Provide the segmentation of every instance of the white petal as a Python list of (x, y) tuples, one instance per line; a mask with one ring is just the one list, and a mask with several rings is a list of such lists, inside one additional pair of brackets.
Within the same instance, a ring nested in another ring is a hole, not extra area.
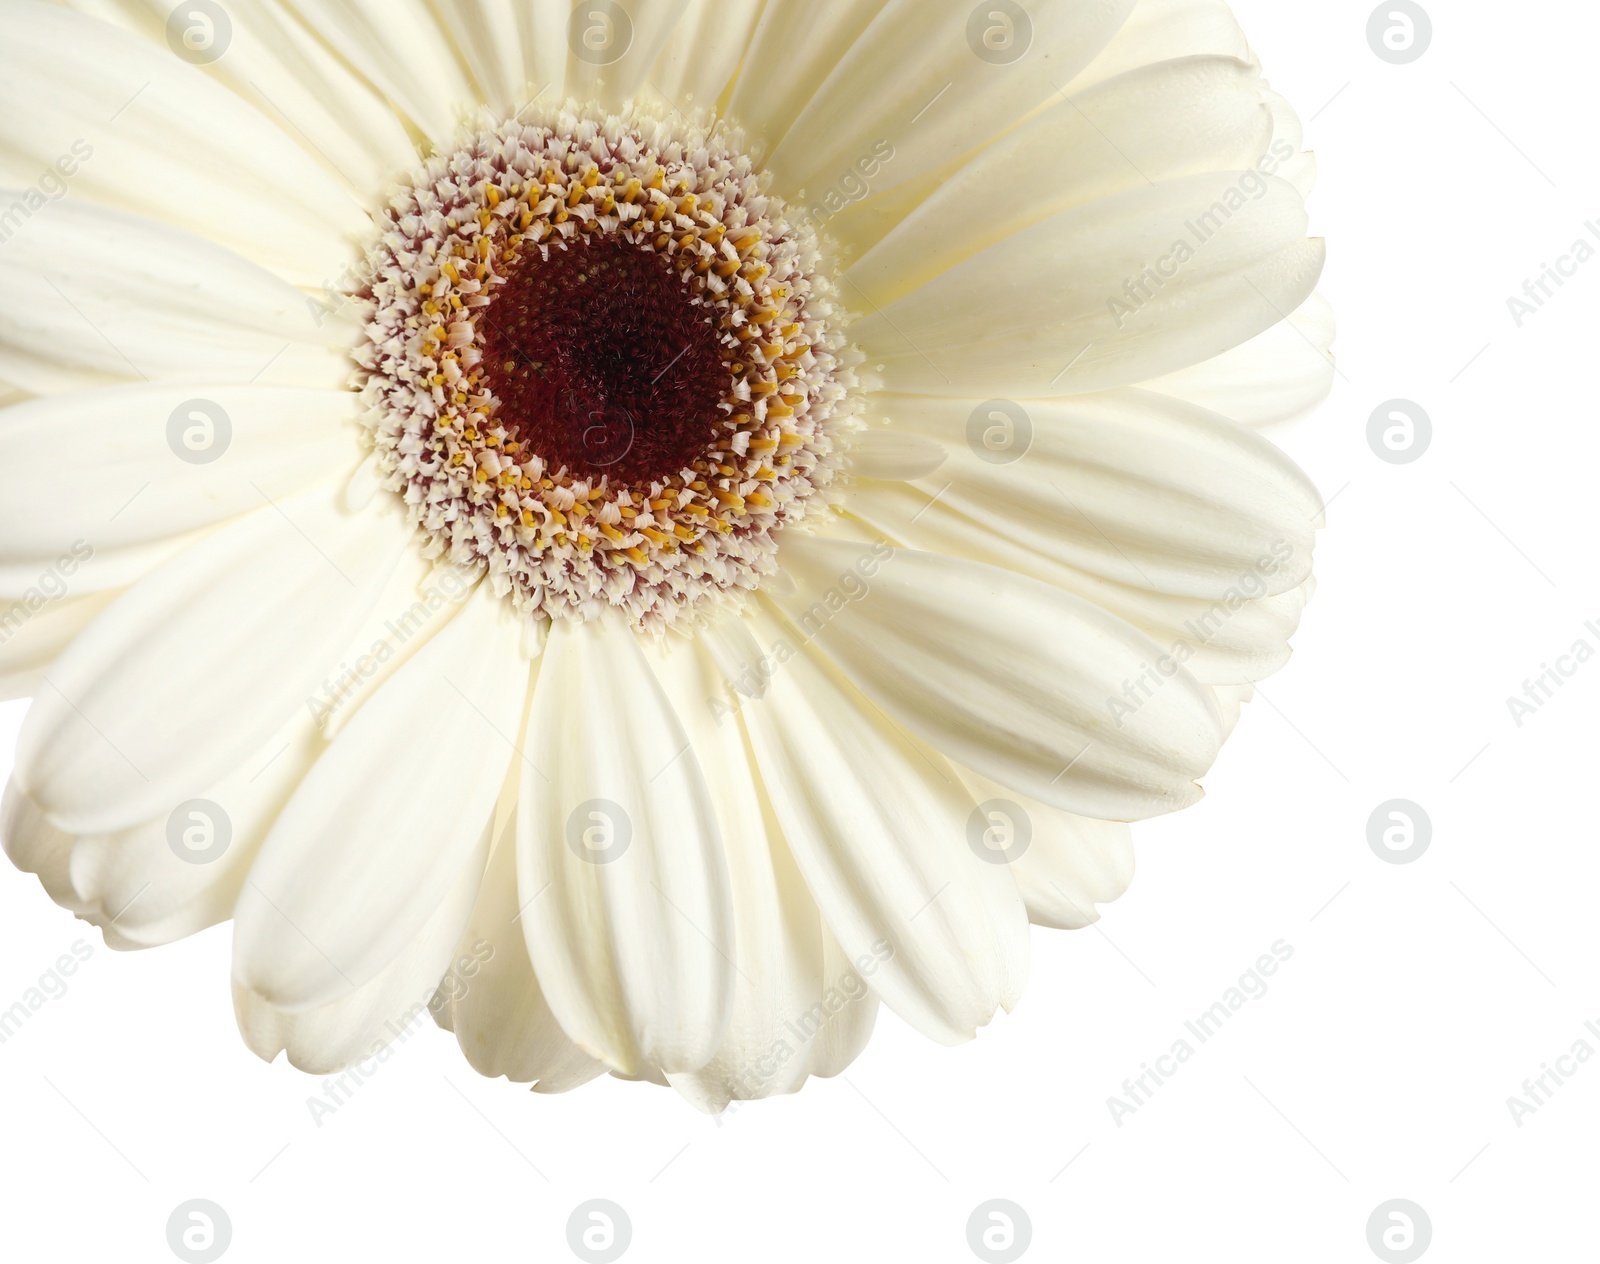
[[(993, 28), (983, 26), (970, 0), (889, 0), (845, 53), (774, 152), (769, 163), (781, 194), (827, 185), (886, 140), (895, 152), (881, 174), (881, 190), (891, 190), (918, 180), (978, 146), (1050, 98), (1107, 43), (1133, 6), (1133, 0), (1065, 0), (1030, 7), (1031, 39), (1019, 61), (998, 65), (979, 56), (970, 42), (974, 19), (980, 39)], [(1008, 32), (996, 28), (991, 40), (1004, 41)], [(1019, 27), (1010, 36), (1025, 39)]]
[[(849, 270), (849, 277), (880, 307), (955, 265), (965, 258), (1047, 218), (1118, 193), (1204, 172), (1250, 170), (1264, 156), (1273, 131), (1258, 71), (1244, 62), (1219, 58), (1191, 58), (1145, 67), (1069, 99), (1062, 98), (978, 154), (943, 182)], [(851, 231), (856, 240), (873, 235), (864, 224)], [(1018, 185), (1013, 195), (997, 199), (994, 190)], [(870, 215), (874, 204), (869, 198), (854, 218)]]
[(324, 747), (309, 716), (302, 708), (260, 749), (200, 794), (154, 820), (116, 834), (78, 838), (73, 845), (71, 867), (73, 888), (87, 905), (81, 914), (102, 929), (109, 944), (119, 948), (142, 948), (173, 942), (231, 917), (241, 887), (270, 826)]
[(234, 970), (236, 980), (282, 1008), (301, 1009), (337, 1001), (378, 976), (422, 930), (465, 868), (483, 874), (495, 803), (513, 757), (512, 742), (523, 714), (529, 668), (520, 651), (520, 622), (507, 603), (482, 584), (449, 624), (369, 700), (315, 765), (276, 822), (242, 891), (235, 917)]
[(1292, 106), (1278, 94), (1268, 91), (1267, 103), (1273, 115), (1274, 127), (1274, 151), (1294, 151), (1277, 173), (1292, 184), (1304, 199), (1309, 199), (1314, 188), (1317, 172), (1315, 154), (1301, 150), (1304, 140), (1303, 127)]
[(740, 612), (731, 611), (708, 625), (702, 634), (706, 651), (718, 670), (717, 694), (735, 708), (743, 697), (759, 697), (764, 692), (768, 678), (765, 669), (765, 652)]
[(683, 641), (656, 660), (656, 670), (685, 729), (714, 801), (731, 884), (734, 930), (732, 956), (735, 968), (733, 1005), (727, 1037), (708, 1064), (667, 1078), (702, 1110), (719, 1111), (731, 1100), (765, 1097), (789, 1091), (805, 1073), (806, 1018), (822, 988), (822, 921), (756, 778), (739, 718), (722, 692), (722, 675), (697, 641)]
[(1126, 890), (1132, 879), (1135, 862), (1129, 825), (1073, 815), (1017, 794), (967, 769), (958, 769), (988, 823), (984, 833), (985, 845), (999, 849), (997, 860), (1013, 850), (1019, 854), (1009, 862), (1032, 923), (1060, 929), (1081, 929), (1098, 920), (1097, 904), (1114, 901)]
[(558, 1094), (568, 1092), (585, 1084), (605, 1073), (605, 1064), (590, 1058), (572, 1045), (574, 1052), (558, 1066), (546, 1072), (532, 1087), (533, 1092), (544, 1094)]
[(448, 146), (479, 101), (454, 51), (450, 37), (429, 6), (421, 0), (303, 0), (294, 6), (301, 19), (342, 55), (439, 148)]
[[(36, 399), (0, 411), (0, 502), (6, 506), (7, 531), (0, 545), (0, 562), (36, 571), (51, 558), (76, 550), (80, 557), (153, 543), (240, 515), (355, 465), (360, 453), (354, 420), (361, 403), (351, 392), (253, 386), (139, 384)], [(84, 498), (70, 494), (70, 479), (94, 479), (93, 512), (86, 512)], [(63, 463), (63, 436), (70, 436), (71, 466)]]
[(884, 0), (851, 0), (847, 3), (819, 4), (812, 0), (769, 0), (763, 8), (726, 111), (728, 117), (745, 131), (761, 152), (768, 153), (785, 136), (808, 103), (884, 5)]
[[(970, 1038), (1002, 1006), (1010, 1008), (1020, 995), (1028, 970), (1026, 915), (1008, 870), (979, 860), (965, 838), (974, 803), (945, 762), (883, 720), (871, 703), (826, 669), (804, 645), (804, 632), (770, 621), (761, 635), (777, 668), (764, 700), (744, 705), (746, 727), (775, 816), (827, 924), (849, 960), (861, 966), (865, 982), (896, 1013), (931, 1038), (950, 1044)], [(841, 1051), (837, 1045), (819, 1057), (824, 1064)]]
[(976, 524), (985, 524), (1027, 548), (1105, 580), (1172, 594), (1211, 598), (1250, 583), (1257, 597), (1297, 588), (1310, 573), (1315, 534), (1322, 517), (1322, 499), (1306, 475), (1269, 441), (1212, 413), (1144, 392), (1125, 392), (1012, 405), (1002, 401), (881, 397), (874, 402), (905, 428), (943, 443), (949, 454), (945, 465), (924, 486), (927, 495)]
[[(584, 14), (582, 19), (571, 19), (563, 31), (563, 41), (569, 50), (566, 77), (566, 95), (579, 101), (593, 101), (609, 111), (616, 111), (647, 87), (648, 76), (689, 4), (689, 0), (637, 0), (630, 4), (617, 4), (626, 21), (618, 21), (609, 8), (572, 6), (572, 12)], [(591, 50), (581, 57), (577, 54), (580, 48)]]
[(20, 600), (30, 603), (63, 587), (78, 595), (104, 594), (129, 586), (208, 534), (211, 529), (203, 527), (180, 535), (170, 535), (153, 542), (120, 548), (97, 547), (82, 536), (61, 540), (54, 555), (36, 555), (10, 561), (0, 560), (0, 602)]
[[(367, 218), (335, 177), (259, 111), (165, 48), (52, 4), (5, 0), (0, 11), (7, 38), (0, 47), (0, 114), (11, 120), (0, 156), (0, 186), (28, 188), (47, 176), (46, 194), (58, 185), (78, 197), (176, 224), (224, 244), (298, 284), (317, 285), (342, 274), (354, 259), (354, 241), (366, 230)], [(20, 219), (47, 212), (47, 207), (23, 203)]]
[(568, 53), (567, 30), (571, 7), (556, 0), (436, 0), (435, 6), (443, 23), (447, 25), (485, 102), (500, 114), (515, 113), (536, 98), (551, 106), (562, 102)]
[[(0, 317), (0, 375), (40, 395), (121, 380), (308, 386), (337, 392), (349, 381), (353, 365), (340, 345), (350, 339), (342, 326), (322, 321), (322, 311), (297, 289), (225, 247), (177, 227), (70, 199), (24, 222), (0, 257), (0, 284), (12, 299)], [(0, 189), (0, 205), (21, 195)]]
[(367, 701), (444, 627), (477, 586), (477, 575), (451, 564), (436, 564), (423, 557), (420, 550), (407, 549), (350, 644), (349, 653), (330, 668), (309, 705), (327, 739), (334, 740)]
[(1245, 425), (1260, 426), (1288, 420), (1310, 411), (1329, 396), (1336, 370), (1331, 350), (1336, 330), (1332, 306), (1319, 294), (1314, 294), (1287, 319), (1218, 357), (1145, 383), (1146, 389), (1183, 399)]
[(1242, 716), (1242, 707), (1254, 699), (1255, 691), (1252, 683), (1213, 686), (1212, 691), (1224, 716), (1226, 726), (1230, 735)]
[(236, 1017), (245, 1043), (262, 1059), (271, 1062), (280, 1051), (287, 1051), (289, 1064), (312, 1074), (334, 1074), (378, 1056), (394, 1042), (410, 1040), (420, 1030), (415, 1024), (432, 1005), (442, 976), (453, 969), (454, 948), (478, 891), (481, 869), (467, 866), (456, 876), (423, 927), (381, 971), (350, 994), (311, 1009), (290, 1010), (276, 1005), (235, 978), (233, 992)]
[(457, 966), (440, 987), (439, 1022), (453, 1031), (467, 1060), (482, 1076), (503, 1077), (514, 1083), (536, 1083), (548, 1091), (562, 1091), (604, 1073), (605, 1066), (584, 1054), (562, 1030), (544, 997), (528, 956), (521, 921), (527, 911), (520, 906), (516, 870), (514, 817), (501, 832), (472, 913), (457, 948)]
[(1043, 220), (978, 253), (864, 318), (851, 331), (871, 361), (884, 364), (883, 384), (894, 391), (1014, 398), (1075, 394), (1131, 384), (1219, 355), (1286, 318), (1313, 291), (1325, 254), (1320, 240), (1307, 240), (1304, 203), (1292, 184), (1254, 171), (1191, 176), (1116, 194)]
[(1061, 561), (1046, 547), (1020, 547), (1014, 535), (968, 518), (922, 490), (903, 484), (862, 484), (851, 498), (850, 511), (855, 518), (872, 526), (887, 543), (921, 551), (957, 556), (1015, 571), (1068, 591), (1127, 622), (1173, 653), (1185, 656), (1185, 667), (1201, 683), (1213, 684), (1262, 679), (1281, 669), (1290, 657), (1289, 643), (1310, 596), (1311, 583), (1277, 596), (1264, 596), (1267, 587), (1255, 569), (1240, 576), (1237, 584), (1216, 597), (1187, 597), (1158, 592), (1139, 582), (1125, 584), (1096, 577)]
[(609, 621), (575, 625), (564, 620), (553, 627), (543, 655), (527, 732), (518, 815), (519, 887), (528, 906), (522, 921), (533, 965), (552, 1010), (576, 1043), (630, 1076), (652, 1066), (667, 1071), (694, 1070), (710, 1060), (726, 1034), (733, 991), (733, 915), (716, 813), (690, 741), (631, 628)]
[(73, 837), (52, 824), (38, 805), (18, 787), (14, 778), (7, 781), (0, 803), (0, 841), (6, 854), (20, 871), (35, 874), (46, 892), (55, 903), (76, 913), (88, 907), (72, 886), (70, 868)]
[[(206, 72), (239, 94), (362, 197), (370, 196), (415, 162), (417, 153), (396, 113), (341, 57), (338, 50), (317, 39), (279, 0), (228, 0), (226, 33), (209, 24), (198, 8), (177, 38), (203, 43), (224, 40), (219, 57), (201, 64)], [(66, 0), (70, 8), (138, 33), (165, 52), (169, 49), (168, 21), (175, 8), (166, 0)]]
[(854, 961), (846, 954), (831, 931), (824, 929), (823, 993), (821, 1000), (830, 1017), (824, 1022), (814, 1019), (807, 1026), (817, 1032), (811, 1044), (807, 1070), (813, 1077), (830, 1078), (843, 1072), (866, 1047), (874, 1028), (879, 1006), (878, 996), (872, 991), (861, 992), (857, 984), (871, 978), (883, 961), (881, 957), (863, 954)]
[(0, 700), (9, 700), (30, 694), (40, 676), (81, 631), (106, 608), (113, 593), (96, 593), (80, 596), (61, 596), (68, 586), (66, 579), (61, 576), (50, 592), (37, 591), (34, 600), (0, 600)]
[(764, 17), (765, 5), (744, 0), (690, 0), (650, 73), (648, 87), (682, 111), (717, 108), (740, 68), (759, 19)]
[[(1003, 570), (950, 557), (804, 537), (785, 540), (780, 563), (800, 582), (797, 596), (774, 598), (813, 641), (887, 715), (954, 760), (1023, 794), (1071, 811), (1107, 819), (1136, 819), (1186, 807), (1202, 795), (1196, 779), (1209, 768), (1222, 743), (1221, 723), (1210, 696), (1178, 662), (1160, 662), (1163, 650), (1128, 624), (1066, 593)], [(1169, 669), (1135, 704), (1125, 694), (1125, 685), (1158, 665)]]
[(1140, 0), (1112, 39), (1083, 71), (1063, 88), (1071, 95), (1118, 76), (1159, 62), (1194, 56), (1226, 56), (1249, 62), (1255, 61), (1246, 37), (1224, 0)]
[(863, 432), (852, 440), (848, 458), (851, 469), (862, 478), (886, 480), (913, 480), (930, 476), (944, 463), (947, 453), (941, 444), (906, 431), (875, 428)]
[(326, 487), (258, 511), (209, 537), (138, 582), (77, 639), (47, 675), (18, 737), (17, 778), (59, 825), (78, 833), (114, 832), (155, 818), (202, 791), (257, 750), (306, 700), (374, 600), (406, 542), (407, 531), (393, 516), (372, 513), (351, 517), (339, 510)]

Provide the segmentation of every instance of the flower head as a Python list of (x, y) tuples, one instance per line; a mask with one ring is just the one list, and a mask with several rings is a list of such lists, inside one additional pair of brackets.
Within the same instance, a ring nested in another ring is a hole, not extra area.
[(1313, 292), (1323, 248), (1304, 234), (1313, 161), (1223, 5), (1100, 0), (771, 0), (764, 5), (617, 0), (260, 0), (195, 27), (154, 21), (144, 4), (3, 2), (0, 270), (14, 299), (0, 314), (0, 685), (32, 699), (0, 822), (8, 854), (117, 947), (155, 946), (232, 918), (235, 1009), (250, 1048), (322, 1072), (364, 1057), (425, 1006), (481, 1072), (560, 1091), (603, 1073), (670, 1083), (707, 1110), (839, 1072), (865, 1045), (880, 1001), (937, 1041), (962, 1041), (1022, 995), (1030, 924), (1082, 928), (1132, 877), (1129, 822), (1189, 805), (1255, 681), (1282, 665), (1308, 589), (1320, 501), (1307, 479), (1252, 427), (1306, 411), (1328, 390), (1331, 323)]

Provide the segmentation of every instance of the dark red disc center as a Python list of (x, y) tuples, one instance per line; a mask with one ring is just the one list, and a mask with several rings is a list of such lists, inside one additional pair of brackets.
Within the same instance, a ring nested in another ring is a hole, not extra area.
[(665, 479), (691, 465), (715, 437), (730, 379), (712, 319), (713, 308), (694, 304), (691, 289), (663, 257), (616, 238), (580, 241), (543, 259), (537, 249), (526, 249), (478, 323), (483, 340), (485, 373), (501, 406), (496, 419), (523, 448), (543, 458), (552, 472), (565, 468), (578, 477), (608, 476), (632, 482)]

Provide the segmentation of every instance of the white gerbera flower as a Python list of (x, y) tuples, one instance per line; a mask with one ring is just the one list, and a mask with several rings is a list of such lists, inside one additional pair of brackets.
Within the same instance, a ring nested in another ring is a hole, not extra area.
[(236, 1012), (250, 1048), (322, 1072), (365, 1058), (428, 1004), (480, 1072), (562, 1090), (604, 1072), (671, 1083), (708, 1110), (839, 1072), (864, 1047), (880, 1000), (936, 1041), (963, 1041), (1022, 994), (1030, 923), (1081, 928), (1130, 881), (1129, 822), (1191, 804), (1253, 681), (1281, 666), (1309, 588), (1318, 494), (1252, 426), (1305, 411), (1328, 390), (1330, 321), (1312, 295), (1324, 250), (1304, 235), (1313, 161), (1224, 6), (1211, 0), (768, 0), (187, 0), (2, 0), (0, 64), (0, 399), (0, 685), (32, 697), (3, 811), (8, 854), (119, 948), (162, 944), (232, 917)]

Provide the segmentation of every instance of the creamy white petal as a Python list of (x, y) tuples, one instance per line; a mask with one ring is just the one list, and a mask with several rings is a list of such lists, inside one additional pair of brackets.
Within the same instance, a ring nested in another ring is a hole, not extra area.
[(725, 114), (744, 129), (758, 151), (767, 155), (780, 142), (843, 57), (883, 8), (886, 0), (850, 0), (844, 3), (819, 4), (814, 0), (766, 0)]
[[(861, 484), (849, 503), (852, 517), (870, 526), (886, 542), (912, 549), (961, 557), (1015, 571), (1068, 591), (1128, 622), (1170, 652), (1186, 655), (1184, 665), (1199, 682), (1213, 684), (1265, 678), (1280, 669), (1290, 658), (1289, 639), (1296, 630), (1310, 594), (1310, 583), (1276, 596), (1266, 596), (1266, 584), (1256, 565), (1216, 597), (1187, 597), (1156, 591), (1141, 581), (1126, 584), (1097, 577), (1059, 560), (1046, 541), (1041, 547), (1022, 547), (1012, 533), (972, 519), (909, 484)], [(1276, 569), (1279, 560), (1268, 556), (1268, 564)]]
[(343, 57), (438, 147), (448, 144), (479, 102), (446, 30), (425, 0), (286, 0), (303, 21)]
[[(423, 928), (465, 868), (483, 874), (496, 801), (510, 763), (525, 701), (530, 666), (521, 654), (521, 620), (483, 584), (449, 624), (367, 702), (309, 773), (274, 825), (247, 880), (235, 914), (234, 973), (237, 981), (283, 1008), (302, 1009), (338, 1001), (379, 975)], [(449, 940), (454, 944), (472, 906), (469, 899)]]
[[(319, 40), (278, 0), (227, 0), (227, 30), (220, 30), (203, 9), (195, 8), (176, 38), (222, 50), (212, 61), (201, 63), (206, 72), (248, 101), (361, 197), (370, 196), (415, 162), (417, 152), (394, 110), (350, 68), (338, 49)], [(168, 22), (176, 7), (171, 0), (66, 0), (70, 8), (135, 32), (165, 51), (169, 48)]]
[(1069, 95), (1146, 66), (1188, 56), (1224, 56), (1254, 63), (1255, 59), (1247, 39), (1224, 0), (1139, 0), (1119, 30), (1087, 67), (1063, 87)]
[(1220, 718), (1203, 686), (1176, 662), (1137, 707), (1126, 704), (1125, 684), (1162, 658), (1163, 649), (1123, 621), (1069, 594), (1007, 571), (955, 558), (803, 536), (785, 541), (782, 561), (800, 585), (797, 595), (774, 598), (824, 653), (887, 715), (943, 754), (1015, 790), (1063, 809), (1106, 819), (1136, 819), (1186, 807), (1202, 796), (1196, 779), (1210, 767), (1222, 742)]
[(310, 704), (325, 737), (334, 740), (368, 700), (450, 622), (454, 614), (477, 587), (477, 576), (468, 570), (429, 561), (416, 549), (407, 549), (350, 643), (349, 652), (330, 667)]
[(1252, 171), (1198, 175), (1123, 192), (1051, 217), (1012, 235), (863, 318), (852, 330), (870, 361), (884, 365), (883, 384), (889, 390), (1009, 398), (1077, 394), (1135, 383), (1219, 355), (1283, 319), (1309, 296), (1322, 269), (1323, 243), (1307, 238), (1304, 203), (1292, 184)]
[(824, 928), (823, 1005), (830, 1015), (812, 1039), (807, 1069), (809, 1075), (827, 1079), (838, 1075), (852, 1063), (866, 1047), (874, 1028), (879, 1006), (878, 996), (869, 989), (863, 995), (855, 984), (871, 978), (883, 961), (878, 954), (862, 954), (854, 961), (847, 955), (832, 932)]
[(483, 100), (499, 113), (515, 113), (536, 98), (553, 105), (563, 100), (568, 49), (567, 30), (571, 5), (552, 0), (432, 0), (441, 23), (450, 31)]
[(1215, 685), (1262, 679), (1280, 670), (1291, 658), (1290, 639), (1296, 631), (1311, 594), (1311, 583), (1281, 594), (1262, 597), (1263, 586), (1246, 573), (1239, 584), (1214, 598), (1190, 598), (1155, 592), (1146, 588), (1078, 579), (1067, 587), (1144, 631), (1169, 653), (1180, 658), (1188, 672), (1203, 684)]
[(200, 792), (257, 750), (308, 698), (330, 662), (336, 659), (395, 564), (408, 533), (392, 515), (374, 513), (352, 516), (339, 509), (335, 492), (322, 488), (260, 510), (207, 538), (138, 582), (78, 638), (45, 677), (18, 739), (16, 777), (58, 824), (77, 833), (113, 832), (153, 819)]
[(528, 956), (521, 921), (525, 913), (518, 895), (515, 846), (515, 821), (512, 817), (501, 832), (478, 894), (478, 900), (458, 945), (458, 966), (440, 987), (439, 1023), (453, 1031), (466, 1059), (480, 1074), (520, 1083), (533, 1082), (548, 1091), (563, 1091), (602, 1074), (607, 1068), (581, 1051), (561, 1028), (544, 997)]
[(0, 598), (0, 700), (19, 698), (31, 692), (40, 677), (72, 641), (106, 608), (114, 593), (94, 593), (78, 596), (61, 595), (71, 586), (65, 577), (59, 577), (48, 592), (36, 589), (32, 598)]
[[(0, 145), (0, 186), (62, 188), (76, 196), (173, 223), (227, 245), (296, 284), (315, 285), (342, 274), (354, 259), (354, 241), (366, 230), (367, 218), (336, 177), (266, 116), (166, 48), (58, 6), (30, 0), (2, 0), (0, 18), (7, 37), (0, 49), (0, 113), (13, 121)], [(23, 204), (21, 219), (57, 209), (44, 194)]]
[(1232, 733), (1242, 715), (1242, 707), (1254, 699), (1255, 691), (1253, 683), (1214, 686), (1212, 690), (1223, 713), (1228, 732)]
[(1276, 174), (1293, 184), (1303, 198), (1309, 199), (1316, 183), (1317, 167), (1315, 155), (1302, 149), (1304, 140), (1303, 127), (1291, 105), (1279, 95), (1269, 91), (1267, 95), (1267, 104), (1272, 113), (1274, 124), (1274, 154), (1289, 152), (1290, 156), (1286, 158)]
[(1322, 499), (1308, 477), (1273, 444), (1253, 432), (1191, 405), (1134, 390), (1112, 394), (1025, 402), (1021, 407), (997, 401), (878, 396), (873, 403), (907, 431), (940, 441), (949, 453), (945, 464), (921, 486), (926, 494), (974, 523), (990, 524), (1018, 544), (1102, 579), (1177, 595), (1214, 598), (1255, 576), (1259, 597), (1298, 588), (1310, 572), (1315, 535), (1322, 518)]
[(203, 527), (180, 535), (166, 536), (153, 542), (120, 548), (97, 547), (82, 535), (60, 541), (58, 551), (8, 561), (0, 559), (0, 603), (16, 601), (34, 602), (56, 589), (64, 578), (68, 591), (81, 596), (111, 592), (129, 586), (205, 536), (211, 529)]
[[(750, 624), (736, 612), (731, 612), (709, 625), (705, 634), (705, 648), (719, 672), (719, 696), (727, 698), (731, 705), (736, 705), (741, 697), (761, 697), (767, 682), (765, 651), (753, 634)], [(772, 582), (781, 582), (781, 572)]]
[[(353, 368), (345, 348), (355, 336), (349, 325), (331, 320), (296, 288), (229, 249), (180, 228), (89, 203), (67, 200), (25, 221), (0, 255), (0, 284), (11, 299), (0, 314), (0, 375), (39, 395), (126, 380), (303, 386), (335, 391), (344, 389)], [(0, 206), (22, 194), (0, 189)]]
[(718, 108), (732, 86), (756, 28), (767, 7), (763, 0), (689, 0), (648, 78), (647, 87), (682, 111)]
[(683, 642), (652, 658), (656, 671), (691, 744), (713, 799), (730, 880), (733, 915), (734, 992), (729, 1029), (715, 1056), (703, 1068), (667, 1076), (675, 1087), (704, 1111), (717, 1112), (731, 1100), (766, 1097), (790, 1090), (805, 1073), (804, 1045), (810, 1044), (809, 1015), (822, 989), (822, 921), (756, 778), (740, 720), (710, 654), (694, 642)]
[(765, 698), (744, 707), (746, 728), (777, 820), (822, 915), (849, 961), (874, 965), (864, 981), (896, 1013), (931, 1038), (950, 1044), (968, 1039), (1002, 1007), (1009, 1009), (1020, 995), (1029, 965), (1025, 912), (1009, 871), (979, 859), (965, 837), (975, 803), (945, 762), (886, 721), (870, 701), (836, 676), (805, 644), (805, 631), (769, 618), (759, 635), (777, 667)]
[(1020, 795), (968, 769), (957, 768), (986, 821), (985, 844), (998, 850), (1000, 857), (1011, 852), (1019, 853), (1009, 863), (1033, 923), (1060, 929), (1081, 929), (1100, 919), (1096, 904), (1112, 902), (1125, 892), (1133, 877), (1134, 863), (1131, 828), (1126, 824), (1077, 816)]
[(606, 1072), (605, 1064), (589, 1058), (578, 1049), (567, 1060), (544, 1074), (531, 1088), (533, 1092), (552, 1095), (568, 1092), (585, 1084)]
[(455, 947), (479, 889), (482, 856), (478, 868), (463, 866), (425, 923), (379, 973), (349, 994), (311, 1009), (289, 1009), (276, 1005), (235, 978), (233, 992), (236, 1018), (245, 1043), (262, 1059), (272, 1062), (280, 1051), (287, 1051), (289, 1063), (301, 1071), (330, 1075), (372, 1060), (394, 1056), (392, 1047), (427, 1029), (420, 1022), (434, 1001), (441, 977), (454, 968)]
[(566, 95), (579, 101), (593, 101), (613, 112), (623, 107), (631, 98), (645, 90), (651, 72), (683, 14), (687, 11), (690, 0), (636, 0), (611, 7), (572, 5), (574, 16), (562, 34), (568, 49)]
[(35, 874), (46, 892), (55, 903), (76, 913), (88, 907), (72, 887), (70, 869), (73, 836), (53, 825), (38, 804), (20, 789), (14, 778), (7, 781), (0, 803), (0, 841), (7, 856), (20, 871)]
[(1292, 419), (1320, 405), (1331, 391), (1336, 369), (1331, 349), (1337, 329), (1331, 305), (1321, 294), (1313, 294), (1303, 305), (1282, 322), (1220, 356), (1144, 383), (1146, 389), (1183, 399), (1249, 426), (1261, 426)]
[(729, 875), (712, 800), (690, 741), (632, 629), (607, 620), (554, 625), (544, 652), (524, 744), (526, 759), (518, 808), (518, 872), (528, 950), (548, 1003), (563, 1027), (583, 1049), (628, 1075), (653, 1066), (669, 1072), (695, 1070), (713, 1057), (727, 1031), (732, 1000), (734, 931)]
[[(77, 553), (115, 552), (153, 543), (238, 516), (353, 466), (361, 456), (354, 420), (360, 408), (359, 398), (348, 392), (260, 386), (138, 384), (36, 399), (0, 411), (0, 502), (6, 506), (7, 530), (0, 544), (0, 563), (32, 571), (83, 542)], [(95, 500), (72, 493), (74, 480), (93, 479)], [(71, 450), (71, 464), (63, 464), (64, 438)]]
[(259, 750), (193, 799), (173, 804), (170, 811), (142, 825), (110, 835), (93, 835), (75, 840), (71, 861), (72, 886), (87, 906), (82, 915), (101, 928), (109, 945), (119, 948), (143, 948), (176, 941), (231, 917), (240, 889), (271, 824), (324, 747), (303, 707)]
[[(883, 167), (880, 187), (886, 191), (914, 182), (968, 153), (1051, 97), (1108, 42), (1133, 7), (1134, 0), (1062, 0), (1029, 9), (1031, 34), (1002, 17), (987, 24), (969, 0), (889, 0), (843, 55), (769, 158), (777, 190), (785, 195), (834, 181), (884, 140), (894, 148), (894, 158)], [(974, 34), (997, 45), (1009, 40), (1026, 51), (1011, 64), (995, 64), (977, 54), (971, 41)]]
[(862, 478), (889, 480), (914, 480), (930, 476), (943, 465), (947, 454), (942, 444), (903, 429), (895, 430), (876, 428), (864, 431), (852, 440), (848, 458), (852, 471)]
[(1294, 635), (1316, 586), (1310, 579), (1297, 589), (1270, 597), (1253, 597), (1242, 585), (1216, 600), (1193, 600), (1141, 593), (1127, 602), (1124, 617), (1139, 626), (1149, 626), (1164, 644), (1174, 649), (1186, 645), (1191, 653), (1184, 663), (1193, 676), (1207, 685), (1219, 686), (1266, 678), (1284, 667), (1291, 657), (1290, 638)]
[[(1274, 129), (1257, 70), (1243, 61), (1217, 57), (1184, 59), (1148, 66), (1054, 104), (979, 153), (947, 179), (848, 270), (848, 279), (876, 306), (886, 305), (971, 255), (1045, 219), (1113, 195), (1200, 173), (1251, 170), (1266, 151)], [(871, 199), (839, 217), (839, 223), (873, 214)], [(875, 237), (866, 223), (849, 230), (857, 241)], [(1014, 186), (1016, 192), (1000, 199), (995, 190)]]

